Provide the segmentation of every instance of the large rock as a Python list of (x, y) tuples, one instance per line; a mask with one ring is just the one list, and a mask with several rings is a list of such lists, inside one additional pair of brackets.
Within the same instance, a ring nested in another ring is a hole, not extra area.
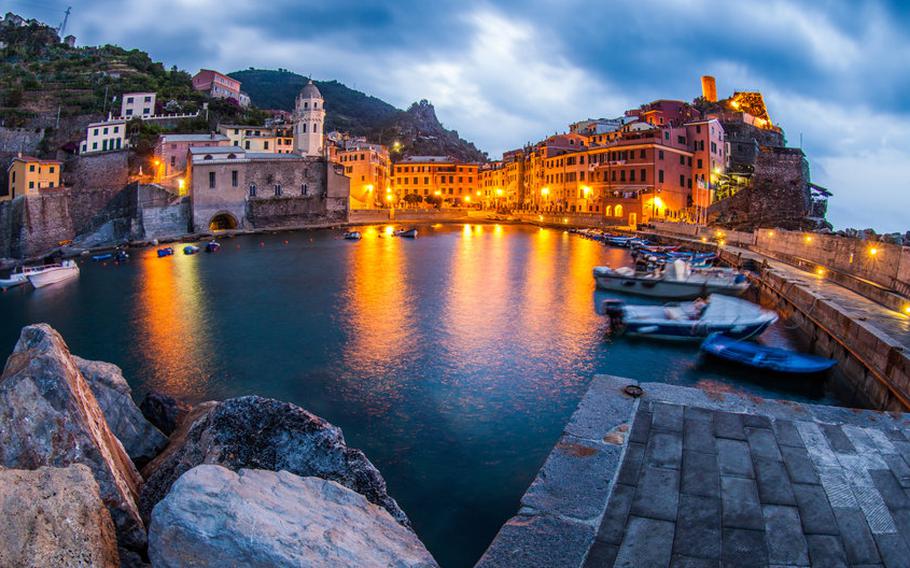
[(301, 477), (287, 472), (241, 469), (237, 473), (216, 465), (200, 465), (182, 475), (165, 498), (155, 506), (149, 532), (149, 557), (156, 568), (243, 566), (252, 567), (342, 566), (371, 567), (431, 567), (437, 564), (414, 533), (394, 520), (384, 509), (370, 503), (362, 496), (334, 482), (314, 477)]
[(360, 450), (347, 447), (340, 429), (301, 408), (289, 403), (255, 396), (248, 396), (220, 402), (203, 403), (192, 410), (173, 434), (166, 449), (143, 469), (145, 479), (139, 509), (147, 520), (152, 509), (167, 493), (173, 483), (188, 470), (200, 464), (219, 464), (235, 471), (244, 468), (276, 471), (285, 470), (300, 476), (313, 476), (335, 481), (363, 495), (371, 502), (383, 507), (401, 524), (409, 525), (406, 515), (387, 492), (386, 483), (379, 472)]
[(122, 444), (128, 455), (138, 467), (142, 467), (157, 455), (167, 443), (167, 437), (146, 419), (131, 397), (131, 390), (123, 376), (120, 368), (113, 364), (100, 361), (92, 361), (73, 356), (81, 372), (88, 383), (105, 417), (109, 427)]
[(53, 468), (43, 467), (36, 470), (0, 469), (0, 567), (96, 567), (117, 568), (119, 561), (115, 529), (109, 513), (100, 497), (98, 487), (89, 468), (78, 463), (66, 468)]
[(19, 469), (37, 469), (43, 466), (64, 467), (80, 463), (88, 466), (99, 486), (101, 498), (108, 508), (117, 529), (119, 542), (128, 548), (143, 550), (146, 540), (144, 526), (137, 509), (138, 492), (141, 478), (121, 444), (111, 431), (92, 392), (59, 334), (46, 324), (35, 324), (24, 328), (0, 378), (0, 466)]
[(140, 408), (145, 418), (166, 435), (169, 436), (173, 433), (177, 426), (191, 409), (189, 405), (162, 393), (153, 391), (148, 393), (140, 404)]

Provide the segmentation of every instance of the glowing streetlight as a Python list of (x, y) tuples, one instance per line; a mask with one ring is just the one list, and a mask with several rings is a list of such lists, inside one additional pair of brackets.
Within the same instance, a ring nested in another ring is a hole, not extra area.
[(503, 195), (503, 191), (501, 188), (497, 188), (496, 190), (496, 194), (497, 196), (501, 196)]
[(471, 201), (471, 196), (469, 195), (465, 197), (465, 202), (470, 203)]
[(868, 251), (871, 256), (873, 256), (877, 255), (878, 251), (878, 249), (874, 247), (873, 247), (868, 250)]
[(373, 192), (374, 190), (374, 185), (372, 184), (368, 184), (365, 186), (365, 190), (368, 192)]
[(541, 195), (544, 196), (548, 196), (550, 192), (550, 189), (547, 187), (545, 187), (541, 189)]

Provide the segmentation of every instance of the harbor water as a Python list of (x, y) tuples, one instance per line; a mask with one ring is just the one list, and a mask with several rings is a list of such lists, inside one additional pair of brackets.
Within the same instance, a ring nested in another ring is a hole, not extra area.
[[(80, 278), (36, 291), (27, 286), (0, 293), (0, 356), (9, 356), (23, 324), (47, 322), (61, 332), (74, 354), (121, 365), (138, 401), (151, 389), (193, 402), (253, 394), (294, 402), (342, 428), (349, 445), (362, 449), (384, 475), (390, 491), (410, 517), (418, 534), (443, 567), (468, 567), (477, 560), (505, 520), (515, 513), (518, 503), (594, 375), (604, 373), (715, 390), (835, 404), (825, 385), (774, 381), (761, 374), (700, 359), (696, 346), (619, 338), (604, 340), (604, 321), (595, 308), (608, 295), (595, 290), (591, 268), (603, 264), (618, 266), (632, 263), (627, 250), (609, 247), (561, 230), (512, 225), (477, 224), (421, 226), (419, 239), (393, 238), (384, 226), (365, 227), (362, 241), (344, 241), (340, 232), (322, 231), (252, 235), (223, 240), (219, 253), (184, 256), (178, 246), (174, 256), (159, 259), (152, 248), (135, 250), (127, 264), (80, 262)], [(779, 346), (801, 346), (784, 321), (767, 331), (761, 340)]]

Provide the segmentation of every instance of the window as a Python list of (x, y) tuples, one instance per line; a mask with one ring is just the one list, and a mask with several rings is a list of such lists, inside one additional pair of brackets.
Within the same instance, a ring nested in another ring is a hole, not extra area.
[(635, 180), (635, 170), (633, 169), (634, 170), (630, 170), (630, 176), (629, 180), (630, 182), (634, 182)]
[(307, 183), (303, 183), (301, 187), (301, 194), (305, 196), (308, 195), (308, 185)]
[(659, 160), (663, 160), (664, 158), (664, 152), (663, 150), (659, 150), (658, 153), (658, 158)]
[(663, 170), (659, 170), (658, 173), (658, 182), (660, 183), (664, 183), (664, 172)]
[(250, 142), (248, 139), (246, 142), (245, 140), (245, 144), (244, 148), (248, 150), (250, 149)]
[(257, 189), (255, 184), (250, 184), (249, 189), (249, 193), (250, 197), (255, 197)]
[(175, 167), (176, 156), (171, 156), (170, 159), (170, 165), (172, 168)]
[(424, 179), (423, 183), (425, 184), (429, 184), (429, 177), (424, 177)]
[(126, 116), (132, 116), (133, 112), (133, 109), (127, 109), (126, 114)]
[(105, 127), (103, 129), (103, 134), (106, 135), (108, 134), (108, 129), (109, 128)]
[(303, 122), (305, 123), (302, 123), (302, 131), (303, 133), (307, 133), (307, 123)]
[(264, 141), (264, 149), (267, 150), (269, 149), (269, 141)]
[(115, 126), (114, 128), (113, 126), (113, 133), (119, 133), (119, 126)]
[(51, 181), (50, 180), (48, 188), (49, 186), (49, 188), (53, 188), (55, 184), (53, 183), (55, 182)]
[(209, 188), (213, 190), (216, 186), (216, 176), (215, 172), (209, 172)]
[(144, 98), (144, 102), (151, 102), (151, 96), (145, 96)]
[(620, 180), (621, 182), (625, 182), (626, 180), (626, 174), (625, 170), (621, 170), (620, 173)]
[(98, 136), (99, 132), (99, 129), (95, 128), (93, 131), (93, 135), (96, 136)]
[(33, 189), (34, 187), (34, 181), (29, 181), (29, 189)]
[(282, 188), (280, 184), (275, 184), (274, 187), (274, 195), (277, 196), (281, 196), (282, 194)]
[(614, 215), (617, 217), (621, 217), (623, 213), (623, 209), (622, 205), (617, 205), (615, 206)]
[(134, 98), (132, 97), (128, 97), (126, 102), (128, 103), (126, 104), (132, 104), (134, 102)]
[(97, 142), (93, 142), (92, 145), (92, 150), (97, 150), (98, 146)]
[(646, 151), (645, 149), (641, 149), (639, 155), (640, 159), (645, 159), (646, 157)]
[(703, 161), (700, 157), (698, 160), (697, 158), (697, 168), (701, 169), (703, 166)]
[(642, 182), (646, 182), (646, 169), (642, 168), (640, 171), (640, 181)]
[(681, 174), (679, 177), (679, 183), (680, 187), (685, 187), (685, 176)]
[(696, 133), (701, 133), (701, 127), (700, 125), (696, 125)]
[(238, 187), (238, 171), (236, 170), (232, 170), (231, 173), (231, 183), (232, 187)]

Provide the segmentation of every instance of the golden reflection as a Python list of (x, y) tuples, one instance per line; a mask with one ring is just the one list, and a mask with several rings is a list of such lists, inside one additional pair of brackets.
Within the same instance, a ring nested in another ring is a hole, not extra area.
[(201, 286), (198, 271), (198, 258), (180, 255), (158, 259), (155, 249), (150, 249), (140, 258), (141, 266), (138, 320), (140, 351), (144, 352), (156, 371), (150, 375), (158, 382), (148, 385), (153, 389), (162, 391), (178, 398), (194, 399), (206, 391), (207, 365), (205, 345), (209, 340), (207, 327), (202, 323), (206, 319), (202, 284)]
[[(358, 391), (355, 398), (370, 405), (372, 413), (386, 413), (399, 394), (398, 389), (404, 380), (401, 371), (408, 363), (404, 360), (418, 349), (411, 328), (416, 320), (411, 299), (411, 291), (406, 275), (408, 270), (406, 253), (401, 248), (411, 243), (400, 239), (378, 238), (378, 229), (371, 227), (363, 230), (366, 237), (350, 248), (347, 287), (344, 293), (343, 319), (349, 336), (343, 351), (344, 367), (353, 370), (352, 376), (369, 378), (356, 383), (349, 382), (344, 387)], [(389, 235), (389, 226), (382, 231)]]

